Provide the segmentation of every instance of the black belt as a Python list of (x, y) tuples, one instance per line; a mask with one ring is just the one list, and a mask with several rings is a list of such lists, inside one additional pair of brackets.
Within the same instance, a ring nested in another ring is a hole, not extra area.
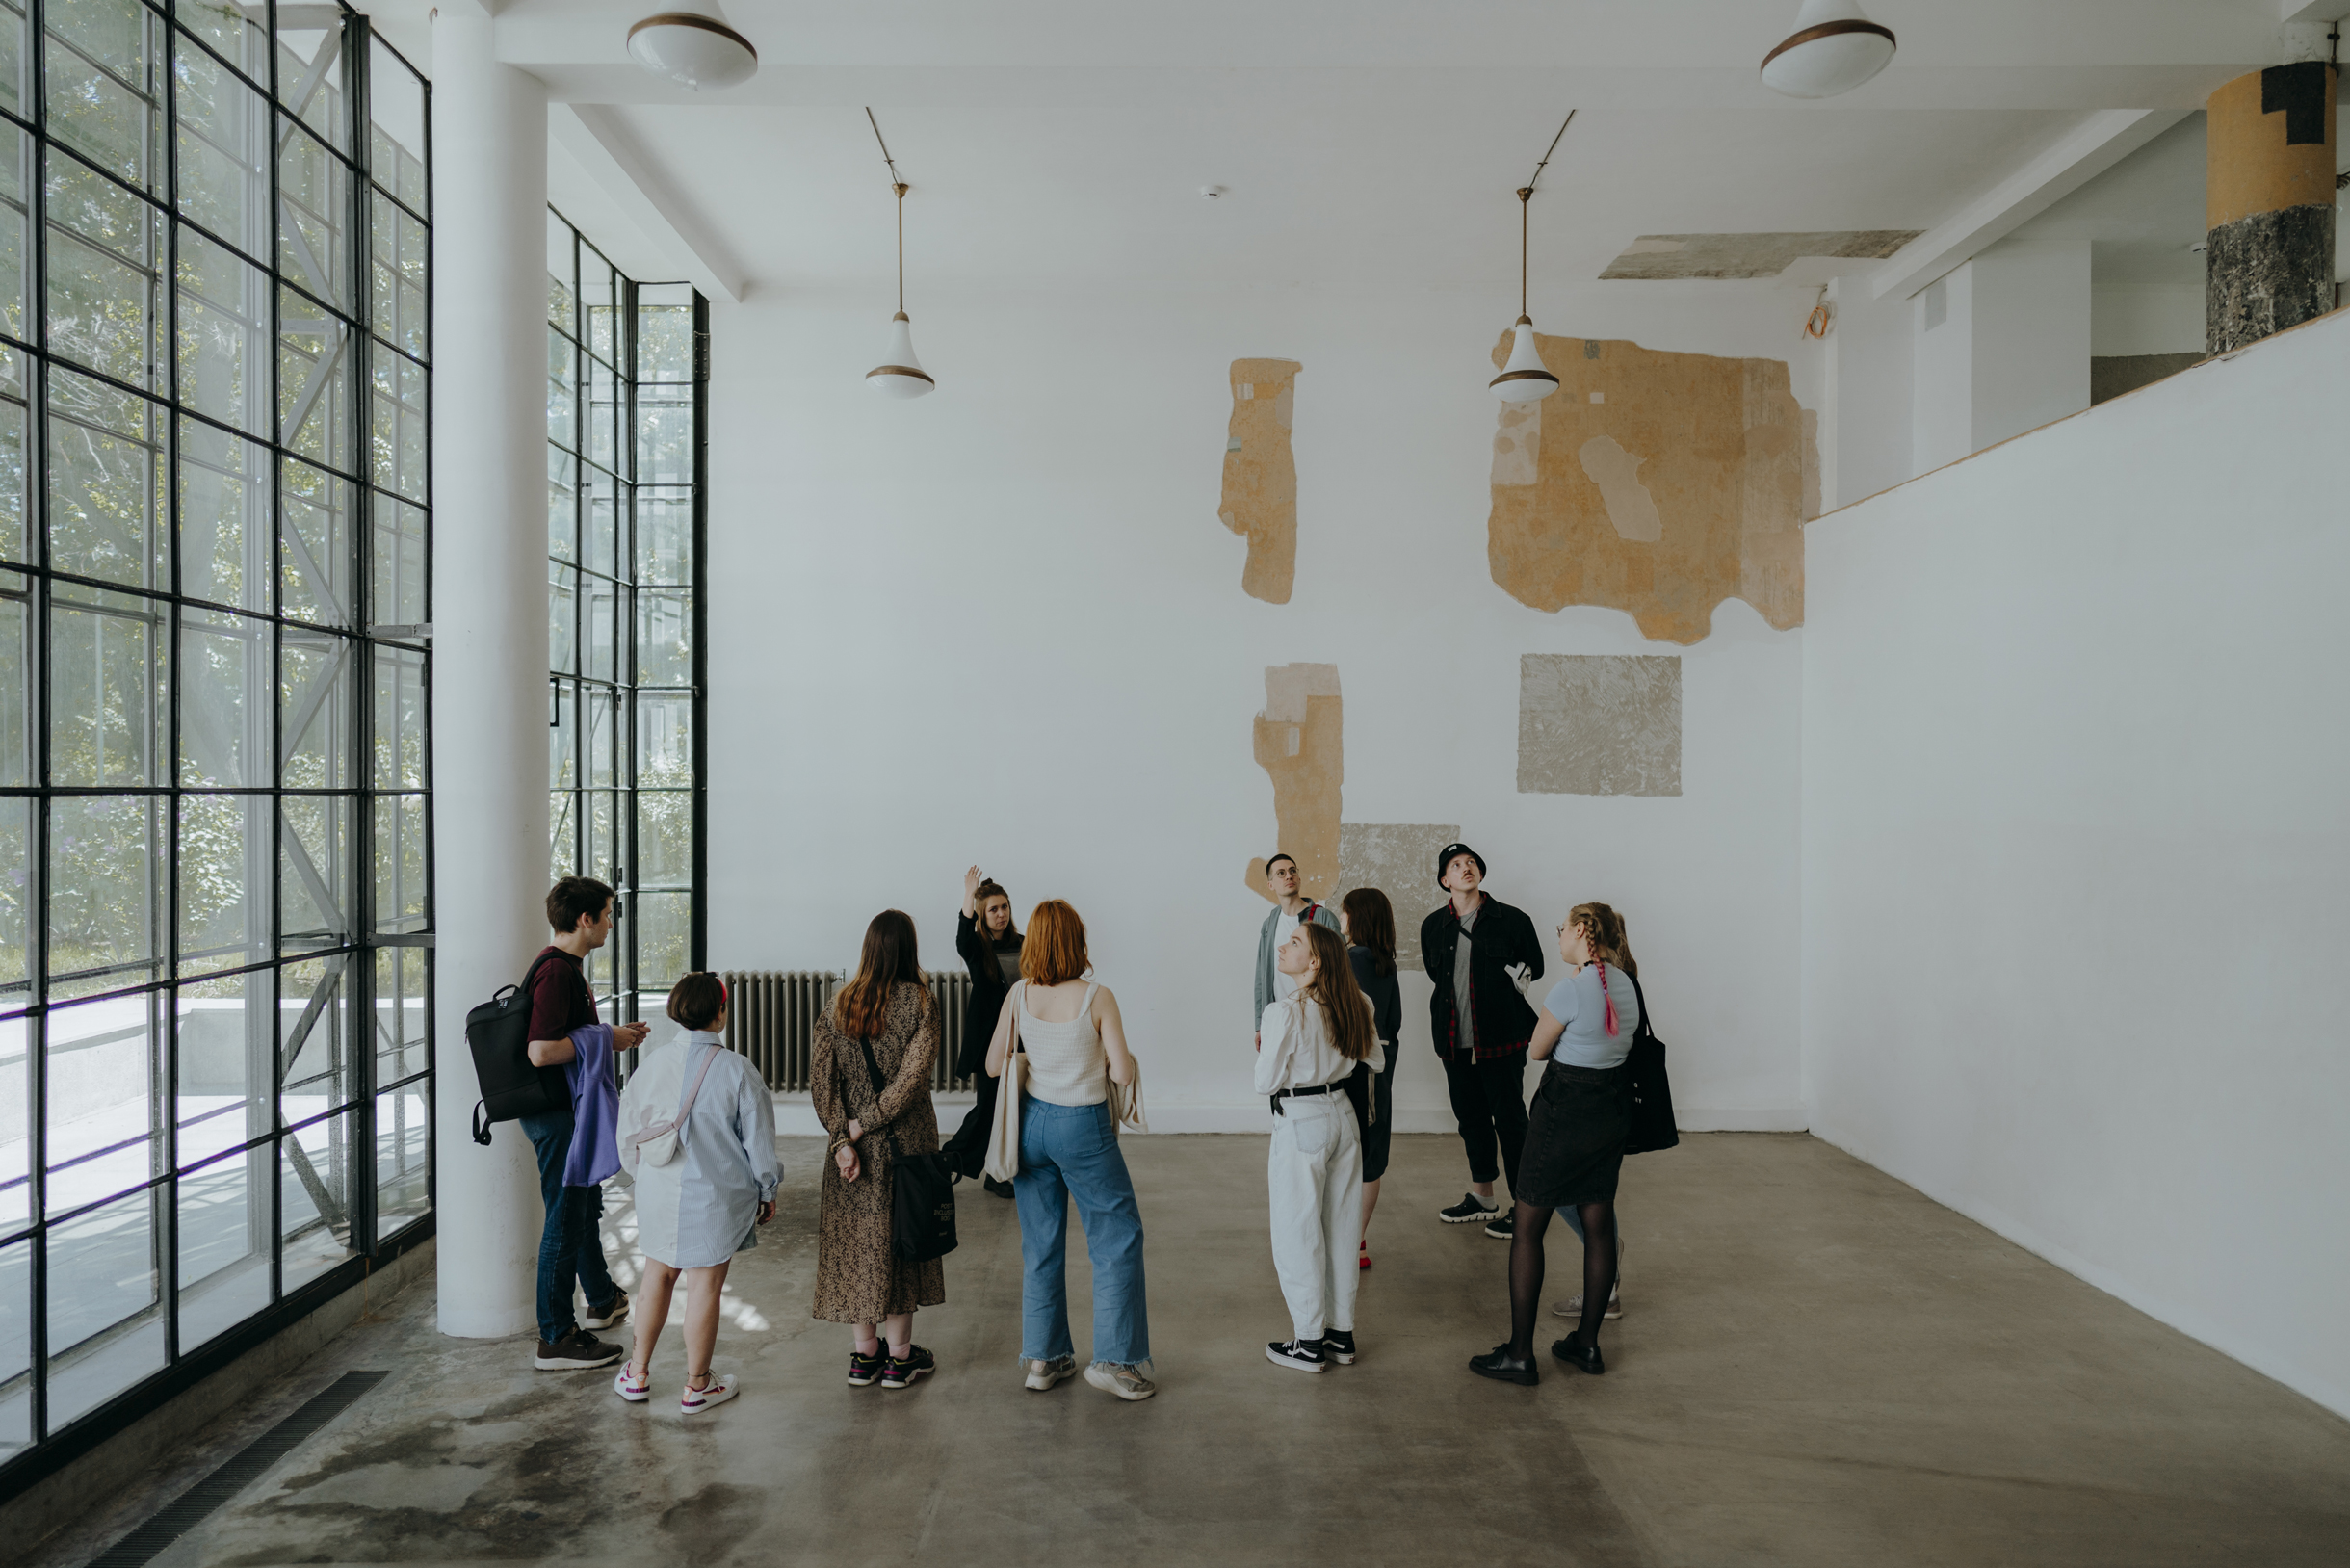
[(1324, 1095), (1344, 1091), (1344, 1085), (1325, 1084), (1312, 1086), (1285, 1089), (1274, 1093), (1268, 1098), (1274, 1114), (1285, 1114), (1280, 1103), (1285, 1097), (1313, 1096)]

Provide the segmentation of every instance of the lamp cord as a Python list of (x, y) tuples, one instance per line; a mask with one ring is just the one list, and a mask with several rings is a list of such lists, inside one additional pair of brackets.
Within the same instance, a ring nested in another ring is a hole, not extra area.
[(1526, 186), (1517, 191), (1522, 212), (1521, 238), (1521, 317), (1528, 317), (1528, 234), (1530, 198), (1539, 178), (1575, 116), (1576, 111), (1571, 109)]

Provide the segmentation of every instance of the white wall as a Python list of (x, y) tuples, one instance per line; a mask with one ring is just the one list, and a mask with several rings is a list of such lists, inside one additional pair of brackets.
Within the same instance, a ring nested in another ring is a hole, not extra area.
[(2350, 824), (2342, 791), (2350, 757), (2350, 629), (2339, 612), (2350, 549), (2337, 454), (2350, 419), (2350, 316), (2335, 315), (1864, 502), (1811, 526), (1803, 796), (1805, 1079), (1815, 1132), (2170, 1323), (2349, 1415), (2350, 1064), (2341, 979), (2350, 943)]
[(2091, 241), (2008, 239), (1989, 248), (1968, 265), (1972, 274), (1973, 372), (1971, 384), (1974, 451), (2089, 407), (2092, 309)]
[[(1345, 696), (1345, 821), (1456, 824), (1492, 863), (1495, 895), (1527, 907), (1546, 933), (1578, 900), (1605, 898), (1628, 912), (1689, 1125), (1800, 1127), (1796, 940), (1800, 633), (1776, 633), (1734, 600), (1696, 647), (1648, 643), (1621, 612), (1526, 609), (1491, 582), (1485, 540), (1495, 413), (1488, 351), (1514, 313), (1513, 299), (1273, 288), (1188, 295), (912, 297), (916, 346), (942, 388), (918, 404), (889, 403), (858, 383), (882, 348), (889, 295), (881, 284), (855, 296), (769, 295), (713, 313), (712, 961), (721, 967), (848, 966), (871, 913), (895, 904), (915, 915), (929, 963), (948, 964), (961, 870), (976, 860), (1009, 885), (1019, 913), (1047, 895), (1076, 902), (1144, 1061), (1154, 1126), (1166, 1130), (1259, 1126), (1264, 1108), (1249, 1092), (1251, 970), (1265, 902), (1242, 882), (1247, 860), (1275, 849), (1271, 785), (1250, 751), (1268, 664), (1335, 662)], [(1684, 795), (1659, 798), (1524, 796), (1514, 789), (1519, 657), (1529, 651), (1684, 656)], [(1234, 357), (1299, 358), (1294, 441), (1300, 488), (1297, 592), (1284, 607), (1241, 595), (1242, 544), (1216, 518)], [(1546, 329), (1712, 353), (1788, 355), (1798, 340), (1784, 300), (1764, 286), (1597, 283), (1536, 309)], [(1401, 1127), (1449, 1128), (1440, 1072), (1426, 1043), (1425, 981), (1409, 976)], [(1817, 405), (1817, 356), (1797, 364), (1798, 397)], [(1431, 872), (1421, 902), (1398, 910), (1413, 921), (1440, 902)]]
[(1912, 478), (1914, 345), (1917, 305), (1909, 299), (1878, 300), (1863, 274), (1837, 277), (1829, 288), (1834, 313), (1825, 348), (1821, 418), (1822, 510), (1832, 510)]
[(1973, 388), (1974, 346), (1973, 301), (1974, 264), (1969, 261), (1910, 300), (1915, 337), (1911, 356), (1913, 366), (1911, 460), (1913, 474), (1929, 472), (1975, 451)]

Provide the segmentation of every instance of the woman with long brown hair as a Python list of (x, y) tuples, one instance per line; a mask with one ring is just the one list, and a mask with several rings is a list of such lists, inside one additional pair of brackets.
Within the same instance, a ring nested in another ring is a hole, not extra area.
[(901, 1154), (936, 1152), (940, 1145), (929, 1084), (939, 1044), (939, 1021), (919, 965), (914, 924), (902, 911), (885, 910), (870, 923), (856, 974), (821, 1015), (813, 1038), (810, 1075), (813, 1107), (830, 1137), (821, 1199), (818, 1266), (812, 1317), (851, 1325), (854, 1337), (848, 1382), (900, 1390), (935, 1370), (933, 1354), (911, 1341), (911, 1317), (918, 1308), (944, 1302), (942, 1260), (909, 1262), (897, 1257), (893, 1234), (892, 1145)]
[(1571, 971), (1553, 987), (1543, 1003), (1529, 1048), (1529, 1059), (1548, 1062), (1530, 1114), (1516, 1199), (1509, 1274), (1512, 1326), (1510, 1340), (1469, 1363), (1473, 1372), (1524, 1385), (1539, 1382), (1532, 1343), (1545, 1267), (1542, 1237), (1554, 1209), (1573, 1208), (1583, 1239), (1584, 1289), (1579, 1328), (1551, 1346), (1554, 1359), (1597, 1376), (1606, 1370), (1596, 1341), (1617, 1268), (1614, 1201), (1630, 1126), (1623, 1066), (1640, 1024), (1640, 1010), (1619, 916), (1606, 903), (1577, 904), (1558, 928), (1558, 953)]
[(1368, 1092), (1349, 1091), (1362, 1126), (1363, 1237), (1358, 1247), (1359, 1267), (1369, 1268), (1368, 1231), (1390, 1155), (1394, 1090), (1402, 1010), (1397, 972), (1396, 930), (1392, 905), (1383, 890), (1366, 886), (1348, 891), (1342, 902), (1342, 930), (1347, 942), (1347, 956), (1357, 982), (1371, 1006), (1374, 1030), (1385, 1058), (1383, 1067), (1369, 1075)]
[(1343, 937), (1319, 925), (1301, 924), (1275, 954), (1276, 965), (1298, 986), (1291, 996), (1269, 1003), (1262, 1016), (1255, 1090), (1268, 1096), (1274, 1116), (1267, 1169), (1271, 1238), (1276, 1271), (1293, 1322), (1292, 1340), (1267, 1343), (1266, 1358), (1279, 1366), (1319, 1374), (1328, 1363), (1355, 1361), (1354, 1310), (1359, 1270), (1349, 1240), (1360, 1241), (1363, 1210), (1360, 1129), (1344, 1086), (1361, 1062), (1376, 1073), (1386, 1064), (1370, 1004), (1357, 983)]

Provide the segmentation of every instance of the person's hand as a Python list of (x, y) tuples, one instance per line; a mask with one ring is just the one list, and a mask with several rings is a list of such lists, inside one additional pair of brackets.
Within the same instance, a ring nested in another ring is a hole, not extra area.
[(834, 1161), (844, 1181), (853, 1183), (858, 1179), (861, 1169), (861, 1163), (852, 1144), (842, 1144), (834, 1151)]
[(1530, 966), (1523, 962), (1505, 967), (1504, 971), (1522, 996), (1527, 994), (1531, 979)]
[(649, 1025), (642, 1022), (631, 1022), (618, 1025), (614, 1031), (615, 1049), (632, 1049), (640, 1045), (649, 1033)]
[(773, 1217), (776, 1206), (772, 1199), (762, 1201), (758, 1206), (756, 1224), (763, 1226), (769, 1223)]
[(975, 864), (967, 870), (964, 878), (964, 893), (967, 901), (976, 899), (977, 891), (982, 879), (979, 868)]
[(1255, 1036), (1255, 1044), (1254, 1049), (1261, 1052), (1262, 1046), (1262, 1034), (1260, 1030)]

